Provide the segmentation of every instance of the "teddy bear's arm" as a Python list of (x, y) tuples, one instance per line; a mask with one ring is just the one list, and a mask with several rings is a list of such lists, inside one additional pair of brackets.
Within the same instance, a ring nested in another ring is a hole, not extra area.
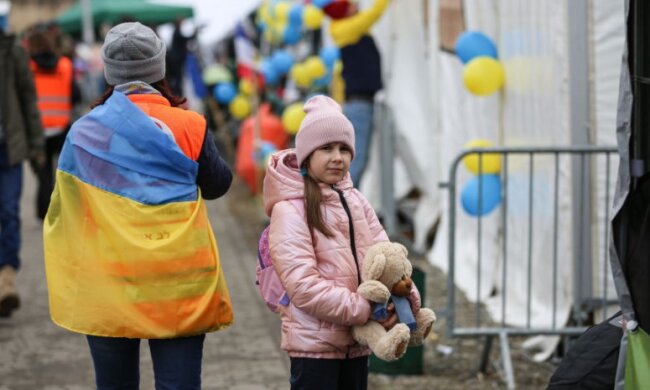
[(418, 313), (421, 307), (421, 296), (417, 287), (414, 282), (412, 286), (411, 292), (407, 298), (410, 303), (411, 309), (414, 314)]
[(375, 280), (370, 280), (362, 283), (358, 286), (357, 293), (359, 294), (364, 298), (372, 302), (384, 303), (387, 302), (390, 296), (390, 292), (387, 287), (380, 282)]

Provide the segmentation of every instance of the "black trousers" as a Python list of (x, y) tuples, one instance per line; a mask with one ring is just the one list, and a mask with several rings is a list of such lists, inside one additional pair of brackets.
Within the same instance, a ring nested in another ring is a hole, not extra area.
[(368, 377), (368, 356), (351, 359), (323, 359), (301, 358), (290, 358), (291, 366), (291, 379), (290, 377), (291, 390), (366, 390)]
[(44, 166), (37, 172), (38, 180), (38, 186), (36, 200), (37, 219), (43, 220), (47, 212), (50, 202), (50, 198), (54, 188), (55, 178), (55, 170), (57, 163), (58, 156), (63, 146), (68, 131), (67, 131), (45, 139), (45, 152), (46, 156)]

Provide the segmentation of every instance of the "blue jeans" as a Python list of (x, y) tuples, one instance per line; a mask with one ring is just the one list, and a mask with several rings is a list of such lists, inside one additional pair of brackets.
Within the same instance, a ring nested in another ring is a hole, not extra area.
[(18, 270), (20, 267), (19, 253), (21, 241), (20, 224), (20, 212), (19, 208), (22, 189), (22, 180), (23, 172), (22, 163), (9, 166), (5, 143), (0, 145), (0, 268), (8, 265)]
[[(148, 339), (153, 365), (156, 390), (201, 390), (201, 370), (203, 346), (205, 335), (170, 339)], [(140, 339), (101, 337), (88, 335), (87, 338), (95, 369), (96, 385), (98, 390), (130, 390), (139, 388), (139, 355)]]
[(290, 358), (291, 368), (291, 376), (290, 378), (291, 390), (367, 390), (368, 368), (369, 360), (366, 356), (352, 359), (326, 359), (304, 358)]
[(358, 188), (369, 159), (369, 151), (372, 139), (373, 127), (373, 121), (374, 103), (369, 100), (357, 100), (353, 99), (344, 103), (343, 110), (345, 116), (349, 119), (353, 126), (355, 131), (355, 155), (350, 167), (350, 173), (354, 186)]

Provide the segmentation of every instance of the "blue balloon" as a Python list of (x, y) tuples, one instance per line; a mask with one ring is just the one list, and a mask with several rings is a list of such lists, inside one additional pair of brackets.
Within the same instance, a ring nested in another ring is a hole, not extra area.
[(464, 64), (476, 57), (481, 56), (486, 56), (498, 59), (497, 50), (493, 41), (483, 33), (475, 31), (466, 31), (458, 37), (455, 46), (456, 53), (460, 59)]
[(316, 87), (324, 87), (329, 86), (330, 82), (331, 84), (332, 77), (331, 73), (327, 73), (326, 75), (318, 79), (314, 80), (313, 85)]
[(290, 9), (288, 15), (289, 24), (296, 27), (300, 27), (302, 25), (303, 19), (303, 13), (304, 9), (303, 5), (299, 4), (294, 4)]
[(319, 8), (323, 8), (333, 2), (333, 0), (312, 0), (312, 4), (317, 7)]
[[(466, 184), (461, 193), (461, 204), (464, 210), (471, 216), (485, 216), (494, 210), (501, 203), (501, 182), (498, 175), (487, 174), (473, 177)], [(480, 204), (479, 202), (479, 181), (481, 186)]]
[(215, 86), (213, 93), (215, 98), (219, 103), (226, 104), (230, 103), (234, 98), (237, 94), (237, 89), (233, 83), (220, 83)]
[(280, 78), (280, 74), (275, 68), (272, 63), (269, 59), (264, 59), (260, 66), (260, 70), (264, 78), (265, 85), (275, 85), (279, 82)]
[(301, 29), (298, 27), (289, 24), (286, 28), (283, 35), (284, 41), (287, 44), (294, 44), (300, 41), (301, 37)]
[(328, 68), (332, 69), (335, 63), (340, 57), (340, 53), (339, 49), (335, 46), (329, 46), (321, 48), (319, 55)]
[(257, 148), (253, 151), (253, 157), (258, 163), (263, 163), (269, 155), (276, 152), (278, 150), (274, 144), (267, 141), (262, 141)]
[(290, 53), (285, 50), (280, 49), (274, 52), (271, 58), (272, 63), (274, 68), (281, 74), (285, 74), (289, 72), (294, 63), (294, 58)]

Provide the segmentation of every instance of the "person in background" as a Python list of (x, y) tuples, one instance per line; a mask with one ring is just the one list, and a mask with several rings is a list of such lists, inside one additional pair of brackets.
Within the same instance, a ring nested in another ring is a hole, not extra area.
[(51, 31), (37, 30), (29, 35), (27, 43), (31, 59), (30, 67), (34, 75), (34, 80), (36, 87), (38, 105), (45, 137), (45, 163), (38, 173), (38, 187), (36, 199), (36, 215), (41, 221), (45, 218), (54, 186), (54, 164), (60, 152), (72, 120), (73, 106), (80, 102), (80, 92), (74, 78), (74, 71), (72, 62), (68, 57), (57, 55)]
[(14, 36), (5, 33), (6, 19), (3, 14), (0, 18), (0, 189), (0, 317), (8, 317), (21, 305), (16, 287), (16, 275), (21, 265), (19, 254), (21, 243), (19, 206), (22, 189), (23, 161), (29, 159), (34, 169), (39, 172), (44, 163), (44, 141), (39, 112), (37, 107), (35, 87), (26, 52), (18, 43)]
[[(290, 301), (287, 306), (280, 309), (282, 321), (282, 336), (281, 347), (289, 354), (291, 365), (291, 390), (336, 389), (351, 389), (362, 390), (367, 388), (369, 348), (356, 344), (351, 335), (351, 326), (365, 324), (372, 315), (371, 304), (356, 292), (361, 280), (360, 270), (369, 247), (388, 238), (375, 213), (365, 197), (352, 186), (348, 169), (356, 154), (354, 129), (336, 101), (323, 95), (315, 95), (304, 104), (305, 115), (295, 140), (296, 147), (275, 153), (270, 157), (264, 182), (263, 197), (266, 214), (270, 217), (269, 244), (273, 265)], [(388, 307), (391, 313), (383, 324), (386, 329), (391, 329), (397, 321), (394, 308)], [(406, 341), (409, 336), (409, 331), (396, 329)], [(414, 299), (419, 302), (419, 293), (415, 292)]]
[(340, 48), (341, 60), (343, 65), (342, 76), (345, 83), (345, 101), (343, 105), (343, 112), (353, 124), (355, 130), (356, 142), (355, 146), (356, 156), (350, 167), (350, 173), (355, 187), (359, 187), (368, 162), (373, 131), (374, 97), (377, 92), (382, 89), (381, 56), (373, 38), (368, 31), (382, 15), (388, 4), (389, 0), (375, 0), (372, 6), (363, 11), (359, 11), (357, 3), (346, 0), (336, 0), (324, 8), (325, 13), (332, 18), (329, 31), (335, 44)]
[(188, 52), (188, 44), (197, 37), (198, 33), (202, 26), (197, 27), (192, 35), (186, 37), (181, 30), (181, 27), (183, 19), (180, 18), (175, 21), (171, 44), (166, 60), (167, 64), (167, 79), (171, 87), (172, 92), (177, 95), (182, 95), (183, 89), (183, 75), (185, 67), (185, 63)]
[(233, 319), (232, 306), (204, 199), (215, 199), (225, 194), (231, 185), (232, 173), (219, 154), (203, 116), (180, 107), (186, 100), (172, 94), (165, 79), (165, 46), (153, 30), (137, 22), (118, 24), (107, 33), (101, 51), (108, 88), (90, 112), (73, 123), (59, 158), (55, 189), (43, 227), (45, 259), (51, 317), (54, 323), (66, 329), (86, 335), (94, 365), (97, 389), (137, 389), (139, 384), (140, 339), (148, 339), (153, 364), (156, 389), (200, 389), (204, 334), (230, 326)]

